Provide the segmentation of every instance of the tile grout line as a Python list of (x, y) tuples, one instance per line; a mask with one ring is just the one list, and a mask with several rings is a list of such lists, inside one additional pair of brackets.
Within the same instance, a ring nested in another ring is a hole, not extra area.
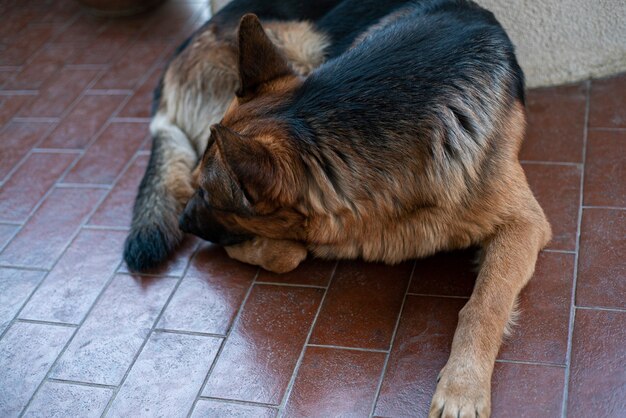
[(78, 326), (77, 324), (73, 324), (64, 322), (60, 322), (41, 320), (36, 320), (24, 318), (17, 318), (15, 322), (26, 323), (44, 325), (58, 326), (70, 328), (77, 328)]
[(609, 312), (622, 313), (626, 313), (626, 308), (603, 307), (587, 306), (573, 306), (575, 309), (580, 310), (602, 311)]
[(547, 249), (542, 249), (541, 252), (547, 253), (551, 253), (570, 254), (574, 254), (577, 252), (574, 250), (564, 250), (545, 248)]
[(65, 384), (70, 385), (76, 385), (90, 387), (105, 389), (114, 389), (115, 386), (103, 384), (94, 383), (90, 382), (84, 382), (73, 380), (62, 379), (54, 378), (48, 378), (47, 380), (48, 382)]
[(607, 131), (611, 132), (612, 131), (617, 132), (621, 132), (626, 131), (626, 127), (612, 127), (614, 128), (608, 127), (589, 127), (588, 130), (593, 131)]
[(75, 188), (102, 189), (107, 190), (113, 188), (111, 187), (113, 186), (104, 184), (86, 183), (68, 183), (63, 182), (56, 184), (56, 188)]
[(544, 362), (528, 361), (520, 360), (498, 359), (495, 360), (496, 363), (509, 364), (516, 364), (525, 365), (538, 366), (557, 367), (565, 369), (567, 365), (563, 364)]
[[(116, 231), (124, 232), (128, 232), (130, 231), (130, 227), (111, 226), (101, 225), (88, 224), (83, 227), (83, 229), (92, 230)], [(162, 275), (158, 275), (142, 273), (144, 275), (146, 275), (158, 277), (163, 277)], [(172, 276), (170, 277), (174, 277), (176, 276)]]
[(565, 166), (582, 167), (582, 163), (571, 162), (553, 161), (531, 160), (519, 160), (522, 165), (526, 164), (527, 165), (548, 165)]
[(278, 406), (278, 417), (282, 417), (288, 400), (290, 398), (301, 365), (308, 345), (320, 314), (324, 305), (325, 300), (329, 292), (329, 290), (336, 275), (340, 261), (336, 261), (326, 288), (325, 289), (314, 317), (309, 329), (304, 343), (296, 363), (280, 404)]
[[(113, 404), (114, 401), (139, 357), (143, 351), (168, 306), (185, 276), (194, 258), (199, 250), (198, 246), (189, 259), (181, 276), (178, 279), (167, 299), (163, 305), (158, 315), (144, 339), (141, 345), (137, 350), (118, 385), (117, 384), (104, 410), (101, 415), (101, 417), (105, 417)], [(117, 274), (117, 272), (123, 263), (122, 261), (114, 274)]]
[(43, 153), (44, 154), (79, 154), (83, 151), (81, 149), (65, 148), (67, 149), (57, 148), (41, 148), (33, 147), (32, 149), (32, 153), (35, 154)]
[(305, 345), (308, 347), (320, 348), (329, 349), (341, 350), (354, 351), (364, 352), (379, 353), (385, 353), (385, 354), (389, 353), (389, 350), (377, 349), (365, 348), (357, 347), (341, 346), (325, 344), (315, 344), (309, 343)]
[(237, 404), (241, 405), (259, 407), (270, 408), (278, 412), (278, 407), (275, 405), (258, 402), (250, 401), (238, 400), (222, 398), (205, 396), (200, 396), (198, 400), (206, 400), (215, 401), (220, 403), (231, 404)]
[(408, 292), (407, 295), (410, 296), (430, 297), (439, 298), (463, 299), (469, 299), (470, 297), (471, 296), (466, 296), (448, 295), (444, 295), (428, 294), (418, 293)]
[(191, 417), (199, 399), (204, 391), (210, 377), (223, 351), (225, 345), (233, 330), (239, 321), (246, 304), (252, 291), (260, 272), (260, 267), (257, 267), (255, 274), (240, 305), (236, 315), (227, 331), (226, 335), (222, 340), (214, 359), (193, 402), (186, 416), (187, 418)]
[(258, 281), (255, 283), (260, 285), (275, 286), (295, 287), (304, 288), (324, 289), (328, 288), (327, 287), (319, 285), (310, 285), (306, 284), (288, 283), (272, 282), (264, 281)]
[(172, 329), (162, 328), (154, 328), (154, 332), (160, 333), (177, 334), (182, 335), (199, 336), (203, 337), (222, 338), (226, 338), (226, 334), (209, 333), (203, 332), (183, 330)]
[(14, 269), (19, 270), (42, 272), (46, 273), (50, 271), (49, 269), (41, 268), (37, 267), (33, 267), (16, 265), (15, 266), (11, 265), (4, 264), (0, 264), (0, 268)]
[(570, 312), (566, 356), (563, 392), (561, 408), (561, 418), (567, 418), (567, 408), (569, 393), (569, 381), (571, 365), (571, 354), (573, 342), (573, 336), (576, 312), (575, 306), (577, 286), (580, 245), (582, 232), (581, 228), (584, 203), (584, 186), (585, 170), (587, 147), (590, 104), (590, 96), (592, 83), (590, 79), (586, 81), (586, 100), (584, 120), (582, 159), (582, 166), (579, 190), (580, 191), (577, 224), (576, 249), (572, 282), (572, 289), (570, 299)]
[(115, 387), (116, 386), (88, 382), (84, 382), (73, 380), (62, 379), (54, 378), (48, 378), (47, 381), (49, 382), (65, 384), (70, 385), (77, 385), (82, 386), (99, 388), (106, 389), (114, 389)]
[(587, 205), (583, 205), (582, 208), (585, 209), (596, 209), (613, 210), (617, 210), (621, 211), (626, 210), (626, 207), (622, 207), (606, 206), (597, 206)]
[(417, 265), (417, 260), (415, 260), (400, 308), (392, 334), (388, 352), (385, 358), (376, 390), (375, 394), (369, 414), (370, 418), (374, 416), (375, 409), (379, 399), (382, 386), (394, 344), (406, 301), (411, 294), (410, 294), (409, 290), (413, 281)]

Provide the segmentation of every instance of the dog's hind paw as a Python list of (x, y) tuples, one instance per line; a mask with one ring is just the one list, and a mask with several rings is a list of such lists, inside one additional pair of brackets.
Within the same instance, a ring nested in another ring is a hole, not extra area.
[(151, 228), (145, 227), (136, 229), (132, 229), (125, 241), (124, 250), (124, 259), (130, 271), (137, 272), (145, 271), (156, 267), (167, 259), (180, 243), (182, 239), (182, 233), (165, 232), (155, 226)]

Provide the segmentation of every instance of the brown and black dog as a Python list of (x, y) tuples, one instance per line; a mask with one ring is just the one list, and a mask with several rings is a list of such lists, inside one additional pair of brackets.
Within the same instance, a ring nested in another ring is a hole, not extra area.
[[(183, 235), (179, 228), (179, 218), (187, 202), (194, 192), (191, 173), (206, 149), (210, 126), (221, 120), (239, 85), (237, 65), (238, 55), (237, 27), (243, 14), (253, 12), (261, 18), (267, 34), (288, 60), (291, 68), (299, 74), (305, 75), (325, 61), (338, 56), (347, 50), (357, 38), (386, 16), (407, 4), (411, 0), (233, 0), (208, 21), (180, 46), (167, 67), (155, 91), (150, 129), (153, 139), (152, 151), (148, 167), (140, 185), (134, 208), (131, 229), (125, 244), (124, 257), (129, 268), (134, 271), (142, 271), (153, 267), (167, 259), (182, 241)], [(274, 269), (283, 270), (289, 267), (279, 268), (279, 264), (273, 263)]]
[(478, 245), (482, 247), (479, 274), (472, 296), (461, 311), (448, 362), (441, 372), (429, 414), (433, 417), (484, 417), (489, 416), (491, 375), (500, 344), (515, 307), (516, 298), (533, 273), (538, 252), (550, 239), (550, 225), (530, 190), (517, 157), (525, 128), (523, 77), (509, 39), (493, 15), (469, 1), (455, 0), (418, 1), (393, 12), (356, 38), (350, 49), (303, 77), (296, 72), (254, 15), (243, 16), (238, 33), (238, 92), (219, 123), (211, 127), (207, 147), (194, 179), (198, 186), (181, 219), (181, 228), (210, 241), (244, 250), (230, 253), (245, 261), (256, 261), (245, 250), (259, 242), (279, 243), (299, 255), (308, 251), (321, 258), (359, 258), (391, 264), (440, 251)]

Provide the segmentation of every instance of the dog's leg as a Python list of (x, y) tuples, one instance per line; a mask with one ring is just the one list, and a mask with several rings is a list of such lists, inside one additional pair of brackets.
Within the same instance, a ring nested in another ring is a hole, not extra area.
[(429, 417), (451, 417), (488, 417), (490, 413), (490, 398), (491, 376), (505, 328), (513, 312), (517, 296), (532, 276), (539, 250), (546, 244), (550, 236), (550, 228), (541, 209), (528, 189), (521, 206), (529, 208), (515, 219), (500, 227), (494, 235), (484, 245), (483, 261), (475, 287), (471, 297), (459, 314), (459, 322), (454, 336), (449, 360), (439, 375), (438, 383), (431, 405)]

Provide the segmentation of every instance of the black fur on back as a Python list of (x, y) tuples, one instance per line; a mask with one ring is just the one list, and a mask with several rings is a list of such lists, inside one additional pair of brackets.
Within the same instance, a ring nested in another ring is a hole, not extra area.
[[(491, 13), (468, 1), (458, 0), (429, 0), (415, 3), (409, 13), (387, 27), (376, 32), (355, 48), (324, 64), (310, 75), (280, 113), (301, 135), (301, 139), (306, 142), (326, 137), (323, 133), (331, 132), (354, 133), (343, 137), (348, 141), (373, 143), (380, 147), (395, 146), (388, 134), (390, 130), (405, 133), (402, 140), (415, 141), (414, 132), (421, 132), (433, 118), (438, 119), (437, 109), (450, 105), (460, 124), (474, 137), (479, 134), (478, 122), (487, 127), (494, 122), (488, 106), (497, 99), (511, 104), (516, 100), (523, 101), (524, 82), (523, 75), (514, 55), (514, 48), (507, 35)], [(468, 106), (477, 106), (472, 109), (482, 120), (476, 120), (464, 112)], [(454, 107), (456, 102), (464, 106)]]

